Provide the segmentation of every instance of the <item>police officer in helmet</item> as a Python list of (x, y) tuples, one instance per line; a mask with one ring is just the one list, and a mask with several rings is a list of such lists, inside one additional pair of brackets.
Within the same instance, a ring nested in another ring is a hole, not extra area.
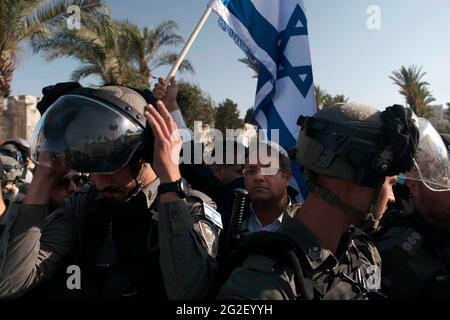
[(14, 145), (6, 142), (0, 146), (0, 161), (3, 165), (0, 173), (0, 177), (3, 199), (5, 202), (5, 208), (9, 207), (9, 204), (17, 199), (21, 199), (26, 192), (28, 185), (24, 180), (27, 170), (26, 160), (20, 150)]
[[(159, 131), (152, 132), (147, 126), (144, 111), (149, 102), (140, 94), (130, 88), (119, 86), (107, 86), (96, 89), (58, 85), (43, 92), (52, 98), (47, 99), (48, 107), (36, 127), (31, 146), (31, 154), (37, 165), (33, 182), (22, 204), (18, 204), (12, 213), (14, 219), (6, 231), (8, 235), (2, 239), (0, 258), (0, 296), (6, 298), (18, 297), (36, 287), (39, 296), (62, 299), (78, 298), (129, 299), (164, 299), (166, 294), (159, 264), (159, 249), (158, 220), (163, 220), (161, 216), (185, 216), (187, 220), (172, 222), (174, 227), (179, 223), (188, 223), (193, 227), (173, 242), (182, 241), (184, 236), (194, 238), (199, 243), (194, 250), (186, 253), (192, 256), (208, 254), (202, 235), (210, 224), (206, 221), (202, 223), (202, 228), (196, 228), (204, 219), (203, 202), (215, 207), (208, 197), (194, 190), (189, 190), (177, 172), (177, 164), (169, 164), (176, 173), (164, 171), (165, 162), (171, 159), (161, 157), (162, 146)], [(53, 184), (69, 170), (90, 173), (91, 182), (70, 197), (65, 199), (63, 204), (48, 216), (47, 210)], [(68, 276), (65, 269), (70, 265), (77, 265), (81, 271), (79, 290), (70, 290), (66, 284)], [(159, 102), (153, 116), (161, 120), (165, 119), (175, 126), (163, 104)], [(174, 193), (178, 201), (174, 207), (172, 199)]]
[(25, 160), (24, 161), (26, 166), (26, 170), (23, 174), (22, 180), (26, 183), (30, 183), (32, 180), (33, 175), (32, 172), (33, 164), (30, 157), (30, 146), (29, 142), (22, 138), (12, 138), (5, 141), (2, 145), (2, 146), (6, 146), (13, 147), (19, 154), (20, 152), (21, 158)]
[(409, 190), (412, 198), (413, 212), (407, 215), (402, 212), (390, 212), (389, 219), (383, 221), (381, 230), (377, 234), (377, 246), (383, 260), (383, 268), (382, 287), (386, 295), (392, 299), (450, 299), (450, 165), (447, 147), (431, 124), (425, 119), (419, 117), (418, 121), (420, 133), (419, 145), (412, 170), (401, 174), (399, 178)]
[(297, 160), (301, 166), (310, 188), (310, 193), (294, 218), (285, 217), (280, 228), (274, 233), (257, 233), (249, 236), (236, 251), (236, 261), (241, 261), (219, 293), (219, 299), (233, 299), (240, 298), (285, 300), (298, 299), (366, 299), (377, 295), (380, 284), (380, 257), (369, 236), (355, 227), (359, 226), (369, 230), (374, 229), (385, 210), (388, 202), (393, 201), (391, 185), (397, 180), (391, 176), (411, 167), (419, 133), (411, 118), (411, 111), (400, 106), (392, 106), (381, 112), (369, 106), (348, 103), (320, 110), (312, 117), (301, 117), (299, 123), (302, 127), (298, 141)]

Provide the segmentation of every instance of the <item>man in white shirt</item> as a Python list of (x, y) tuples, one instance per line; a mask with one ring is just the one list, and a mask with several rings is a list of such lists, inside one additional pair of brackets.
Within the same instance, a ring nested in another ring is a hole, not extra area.
[[(247, 163), (244, 169), (245, 183), (245, 187), (248, 192), (248, 197), (250, 201), (249, 212), (248, 216), (244, 218), (241, 228), (242, 235), (260, 231), (276, 231), (281, 224), (284, 214), (294, 215), (299, 206), (298, 204), (292, 204), (287, 191), (292, 174), (290, 161), (287, 155), (284, 151), (272, 146), (267, 145), (267, 154), (260, 152), (255, 156), (256, 152), (262, 148), (254, 150), (250, 147)], [(260, 146), (264, 144), (260, 142)], [(252, 159), (257, 160), (256, 163)]]

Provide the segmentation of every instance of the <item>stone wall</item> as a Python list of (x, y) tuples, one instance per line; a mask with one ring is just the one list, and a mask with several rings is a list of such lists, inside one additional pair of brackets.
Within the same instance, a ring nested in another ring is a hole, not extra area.
[(447, 115), (447, 109), (444, 108), (443, 105), (431, 105), (429, 109), (429, 116), (427, 117), (431, 124), (439, 131), (443, 131), (443, 132), (447, 131), (450, 126), (450, 122)]
[(36, 105), (40, 99), (33, 96), (22, 95), (20, 96), (16, 96), (8, 97), (5, 110), (0, 111), (0, 142), (14, 137), (18, 137), (26, 139), (27, 141), (31, 141), (31, 138), (36, 125), (40, 118), (40, 114), (36, 107)]

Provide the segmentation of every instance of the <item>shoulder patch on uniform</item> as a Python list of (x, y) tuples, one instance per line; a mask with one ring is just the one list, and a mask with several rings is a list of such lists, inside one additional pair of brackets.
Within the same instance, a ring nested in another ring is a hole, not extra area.
[(212, 258), (215, 258), (218, 252), (219, 238), (217, 233), (213, 226), (210, 225), (210, 224), (203, 220), (199, 220), (198, 223), (198, 229), (197, 231), (201, 237), (204, 241), (206, 245), (208, 253)]
[(420, 248), (423, 241), (423, 236), (416, 230), (412, 228), (409, 228), (401, 235), (399, 239), (396, 243), (395, 246), (399, 248), (410, 256), (414, 256), (417, 252), (419, 248)]
[(207, 204), (205, 203), (203, 203), (204, 209), (204, 214), (207, 219), (212, 222), (218, 227), (221, 229), (223, 229), (222, 218), (220, 213)]

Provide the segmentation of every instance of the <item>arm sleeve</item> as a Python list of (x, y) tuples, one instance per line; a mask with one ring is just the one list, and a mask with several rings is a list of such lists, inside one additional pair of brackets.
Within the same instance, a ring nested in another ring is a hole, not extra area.
[(160, 263), (166, 289), (169, 299), (203, 299), (207, 297), (213, 285), (217, 275), (217, 264), (215, 260), (215, 254), (211, 254), (208, 246), (217, 245), (218, 238), (218, 234), (216, 230), (202, 218), (198, 219), (193, 218), (202, 207), (201, 203), (196, 203), (194, 206), (188, 205), (187, 201), (181, 200), (167, 203), (160, 203), (158, 208), (159, 220)]
[(61, 207), (49, 216), (47, 206), (43, 205), (29, 205), (14, 203), (9, 208), (11, 216), (0, 242), (0, 298), (13, 298), (19, 296), (52, 276), (62, 263), (62, 259), (71, 251), (76, 238), (76, 230), (75, 223), (68, 211), (68, 207)]

